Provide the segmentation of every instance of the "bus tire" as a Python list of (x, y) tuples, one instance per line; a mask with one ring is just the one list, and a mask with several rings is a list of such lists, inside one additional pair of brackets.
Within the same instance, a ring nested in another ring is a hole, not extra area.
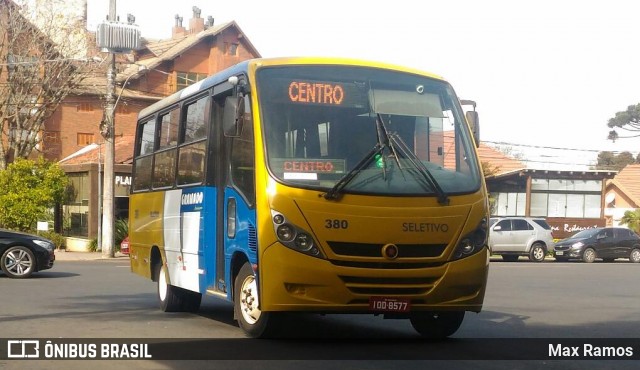
[(410, 321), (413, 327), (423, 338), (432, 339), (443, 339), (452, 335), (458, 330), (464, 318), (465, 312), (463, 311), (447, 311), (443, 312), (421, 312), (415, 313), (410, 317)]
[(182, 311), (195, 313), (199, 310), (201, 303), (202, 297), (202, 293), (195, 292), (188, 290), (181, 290), (180, 292), (182, 295)]
[(165, 312), (178, 312), (182, 310), (183, 304), (183, 297), (180, 293), (178, 288), (168, 284), (167, 269), (164, 264), (157, 264), (155, 269), (157, 285), (157, 295), (161, 310)]
[(234, 282), (234, 314), (240, 327), (248, 337), (255, 338), (260, 338), (271, 337), (274, 332), (274, 325), (273, 314), (268, 312), (263, 312), (259, 309), (258, 304), (259, 300), (256, 279), (250, 264), (246, 262), (241, 268)]

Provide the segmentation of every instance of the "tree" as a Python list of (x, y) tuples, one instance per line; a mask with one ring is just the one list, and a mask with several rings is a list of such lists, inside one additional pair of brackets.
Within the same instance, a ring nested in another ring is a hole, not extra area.
[(490, 163), (491, 162), (485, 161), (481, 161), (481, 165), (483, 174), (485, 178), (488, 177), (496, 175), (500, 170), (500, 166), (495, 166)]
[[(609, 139), (614, 141), (620, 138), (640, 137), (640, 102), (639, 104), (627, 106), (627, 110), (623, 111), (617, 112), (613, 118), (609, 119), (608, 123), (608, 127), (614, 129), (609, 132)], [(615, 128), (619, 128), (630, 133), (630, 136), (620, 137)]]
[(37, 221), (49, 218), (48, 213), (52, 207), (58, 203), (62, 203), (69, 180), (57, 163), (48, 162), (42, 159), (37, 161), (18, 159), (0, 172), (0, 223), (3, 227), (23, 231), (34, 231)]
[(640, 209), (637, 209), (633, 211), (626, 211), (620, 221), (620, 224), (625, 225), (636, 232), (636, 233), (640, 232)]
[(620, 171), (629, 164), (637, 163), (637, 159), (633, 157), (633, 154), (629, 152), (622, 152), (616, 156), (613, 152), (605, 151), (601, 151), (598, 155), (596, 167), (597, 170), (611, 170)]
[(87, 55), (86, 43), (80, 41), (86, 32), (76, 21), (71, 21), (71, 15), (57, 11), (56, 5), (63, 0), (38, 1), (33, 11), (28, 8), (25, 0), (19, 5), (10, 0), (0, 0), (0, 128), (3, 138), (0, 142), (0, 169), (4, 169), (16, 158), (27, 158), (38, 148), (42, 139), (40, 134), (46, 119), (50, 117), (60, 104), (98, 66), (80, 58)]

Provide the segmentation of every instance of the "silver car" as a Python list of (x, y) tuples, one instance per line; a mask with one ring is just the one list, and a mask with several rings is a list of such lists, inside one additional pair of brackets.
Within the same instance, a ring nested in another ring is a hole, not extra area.
[(539, 262), (543, 261), (547, 253), (554, 250), (554, 241), (552, 235), (551, 228), (544, 218), (526, 217), (496, 217), (490, 219), (489, 245), (493, 254), (500, 255), (506, 261), (517, 261), (520, 256), (528, 256), (531, 261)]

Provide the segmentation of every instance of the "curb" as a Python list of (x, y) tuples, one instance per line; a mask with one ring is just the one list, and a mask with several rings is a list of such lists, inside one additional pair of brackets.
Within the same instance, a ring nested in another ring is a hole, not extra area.
[(103, 257), (101, 252), (71, 252), (60, 250), (56, 250), (55, 253), (56, 261), (85, 261), (94, 260), (117, 261), (128, 260), (130, 256), (116, 252), (114, 258), (107, 258)]

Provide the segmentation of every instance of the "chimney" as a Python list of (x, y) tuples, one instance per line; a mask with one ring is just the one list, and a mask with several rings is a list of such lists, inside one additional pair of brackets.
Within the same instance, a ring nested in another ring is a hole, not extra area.
[(209, 16), (208, 15), (207, 20), (205, 27), (206, 29), (210, 28), (214, 26), (214, 18), (213, 16)]
[(182, 37), (186, 35), (187, 34), (187, 30), (182, 26), (183, 17), (182, 17), (177, 14), (175, 16), (175, 24), (172, 30), (172, 37), (173, 39)]
[(193, 17), (190, 21), (189, 26), (189, 33), (194, 34), (204, 31), (204, 20), (201, 16), (201, 9), (195, 6), (192, 7), (193, 13)]

